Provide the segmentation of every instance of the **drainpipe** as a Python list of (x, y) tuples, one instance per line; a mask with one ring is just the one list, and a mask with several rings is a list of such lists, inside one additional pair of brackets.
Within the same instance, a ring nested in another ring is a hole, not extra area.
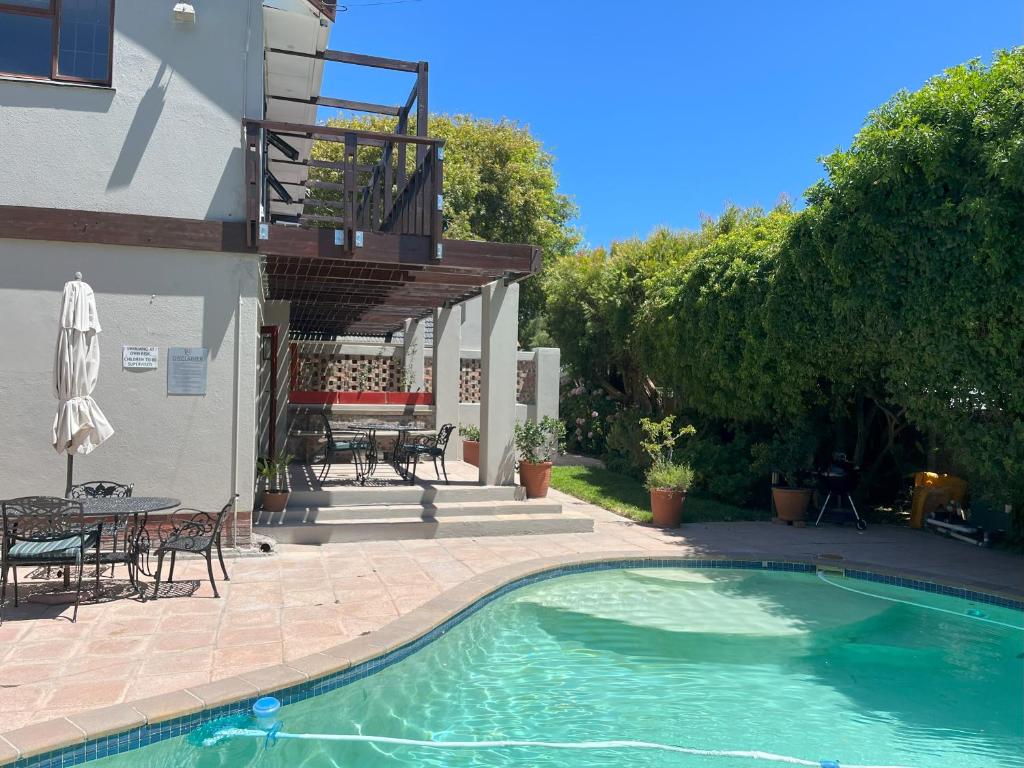
[(232, 462), (231, 473), (232, 525), (232, 543), (234, 547), (238, 548), (238, 512), (237, 508), (238, 490), (238, 432), (240, 421), (239, 413), (240, 399), (239, 393), (240, 385), (240, 332), (242, 289), (242, 281), (239, 277), (234, 322), (233, 390), (232, 397), (232, 428), (231, 451)]

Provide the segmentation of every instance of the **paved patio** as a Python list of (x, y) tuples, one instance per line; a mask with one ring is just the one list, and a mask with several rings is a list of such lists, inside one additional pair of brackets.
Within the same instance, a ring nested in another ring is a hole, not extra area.
[(132, 598), (82, 606), (77, 625), (57, 617), (63, 609), (30, 603), (6, 610), (0, 633), (0, 732), (52, 718), (199, 685), (271, 665), (290, 662), (374, 631), (476, 575), (528, 560), (581, 554), (622, 553), (817, 559), (856, 563), (1024, 595), (1023, 558), (946, 540), (928, 533), (879, 525), (859, 534), (851, 527), (791, 528), (763, 523), (689, 524), (675, 532), (663, 532), (635, 524), (555, 491), (551, 492), (565, 507), (594, 517), (594, 533), (282, 546), (276, 555), (228, 560), (231, 582), (222, 585), (222, 599), (215, 600), (205, 580), (205, 563), (179, 562), (179, 580), (192, 580), (199, 585), (192, 597), (168, 597), (142, 603)]

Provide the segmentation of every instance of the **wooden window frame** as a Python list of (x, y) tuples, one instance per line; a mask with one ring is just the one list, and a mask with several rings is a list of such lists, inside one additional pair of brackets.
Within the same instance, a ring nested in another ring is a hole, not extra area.
[(61, 11), (62, 0), (49, 0), (49, 9), (28, 8), (24, 6), (12, 5), (0, 0), (0, 12), (51, 19), (51, 70), (49, 76), (0, 71), (0, 75), (46, 82), (74, 83), (110, 87), (112, 83), (115, 9), (116, 0), (110, 0), (109, 36), (108, 45), (107, 76), (105, 80), (100, 80), (60, 74), (58, 66)]

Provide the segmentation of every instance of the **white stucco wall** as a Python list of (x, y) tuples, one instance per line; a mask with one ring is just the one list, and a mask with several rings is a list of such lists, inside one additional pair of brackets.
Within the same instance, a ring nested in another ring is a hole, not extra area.
[(241, 116), (262, 117), (263, 47), (261, 0), (219, 0), (196, 3), (197, 21), (192, 25), (173, 22), (171, 0), (120, 0), (116, 3), (112, 89), (0, 79), (0, 163), (5, 184), (0, 185), (0, 204), (79, 209), (201, 219), (240, 220), (245, 212)]
[[(240, 510), (251, 510), (255, 455), (255, 417), (259, 279), (257, 257), (246, 255), (0, 239), (0, 426), (0, 498), (31, 494), (64, 494), (65, 460), (49, 444), (56, 402), (52, 392), (52, 372), (57, 316), (63, 283), (79, 270), (95, 291), (101, 324), (101, 366), (94, 396), (116, 431), (112, 438), (89, 455), (76, 457), (75, 476), (77, 480), (106, 479), (135, 483), (137, 495), (174, 495), (187, 506), (214, 509), (226, 503), (237, 486)], [(167, 348), (173, 346), (204, 346), (210, 349), (207, 396), (167, 396)], [(159, 369), (143, 371), (122, 370), (122, 345), (159, 346)]]

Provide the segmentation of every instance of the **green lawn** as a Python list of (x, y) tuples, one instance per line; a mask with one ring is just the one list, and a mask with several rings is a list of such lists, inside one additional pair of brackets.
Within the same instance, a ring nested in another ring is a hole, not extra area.
[[(551, 487), (638, 522), (649, 523), (652, 517), (649, 507), (649, 493), (640, 482), (630, 477), (605, 469), (577, 466), (557, 466), (552, 469)], [(707, 522), (753, 520), (766, 520), (770, 518), (767, 510), (747, 509), (694, 495), (688, 494), (683, 511), (683, 522)]]

